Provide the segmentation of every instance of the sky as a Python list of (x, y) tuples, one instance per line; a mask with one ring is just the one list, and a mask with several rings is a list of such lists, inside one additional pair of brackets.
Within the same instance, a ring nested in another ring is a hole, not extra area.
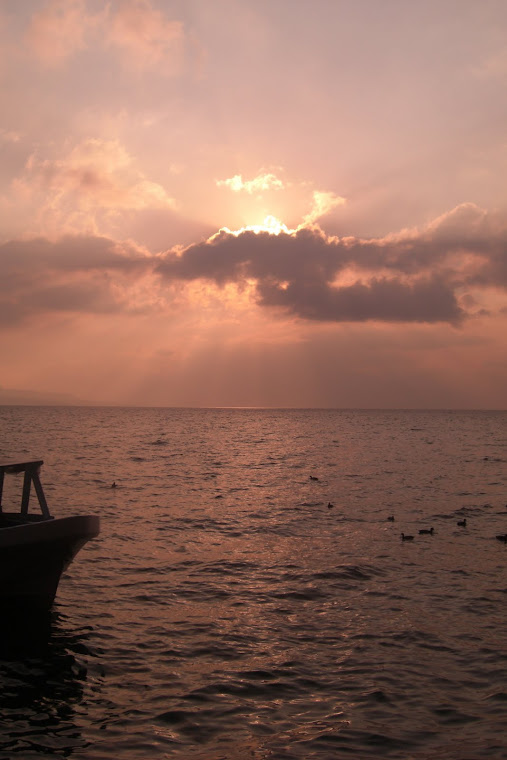
[(0, 403), (79, 403), (157, 406), (220, 406), (507, 409), (507, 2), (499, 0), (212, 0), (0, 0)]

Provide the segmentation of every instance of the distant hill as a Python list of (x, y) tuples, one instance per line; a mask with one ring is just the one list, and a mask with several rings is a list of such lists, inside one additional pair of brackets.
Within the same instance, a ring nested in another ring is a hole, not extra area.
[(89, 405), (89, 403), (81, 399), (70, 394), (59, 393), (41, 392), (28, 390), (8, 389), (0, 387), (0, 405), (70, 405)]

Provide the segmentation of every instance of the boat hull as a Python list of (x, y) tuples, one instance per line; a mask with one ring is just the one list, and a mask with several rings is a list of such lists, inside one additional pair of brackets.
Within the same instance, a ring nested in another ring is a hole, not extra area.
[(100, 525), (98, 516), (74, 516), (60, 519), (46, 519), (0, 528), (0, 602), (3, 608), (20, 613), (49, 610), (54, 600), (61, 575), (85, 543), (99, 534)]

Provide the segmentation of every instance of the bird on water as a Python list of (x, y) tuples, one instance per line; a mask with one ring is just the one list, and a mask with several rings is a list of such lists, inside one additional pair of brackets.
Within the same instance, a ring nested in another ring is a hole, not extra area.
[(418, 533), (422, 535), (426, 534), (433, 535), (434, 531), (434, 528), (432, 527), (429, 529), (419, 529)]
[(457, 525), (462, 527), (466, 527), (467, 525), (467, 519), (465, 518), (462, 520), (457, 522)]
[(116, 488), (117, 486), (117, 485), (115, 481), (111, 484), (111, 488)]
[(401, 535), (402, 542), (403, 541), (411, 541), (415, 538), (414, 537), (413, 535), (407, 535), (402, 532)]
[(392, 515), (387, 517), (387, 521), (389, 521), (394, 522), (395, 520), (395, 519), (394, 515)]
[(496, 536), (496, 539), (505, 543), (507, 543), (507, 534), (501, 534)]

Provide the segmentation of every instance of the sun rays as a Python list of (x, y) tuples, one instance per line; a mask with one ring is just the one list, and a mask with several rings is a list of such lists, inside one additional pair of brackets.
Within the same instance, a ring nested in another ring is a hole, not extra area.
[(256, 234), (263, 233), (267, 233), (271, 235), (279, 235), (283, 233), (289, 235), (293, 234), (298, 230), (294, 229), (290, 229), (276, 217), (272, 215), (267, 215), (262, 224), (247, 225), (235, 230), (231, 230), (227, 227), (224, 227), (220, 230), (232, 235), (238, 236), (246, 232), (253, 232)]

